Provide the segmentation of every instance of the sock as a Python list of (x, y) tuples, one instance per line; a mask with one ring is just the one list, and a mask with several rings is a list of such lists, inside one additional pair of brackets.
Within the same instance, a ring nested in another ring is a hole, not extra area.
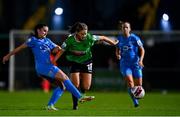
[(78, 100), (72, 93), (73, 104), (73, 108), (77, 106), (78, 106)]
[[(72, 94), (73, 104), (73, 108), (76, 108), (78, 105), (78, 99), (73, 95)], [(85, 94), (85, 91), (82, 87), (81, 89), (81, 93)]]
[(48, 105), (54, 105), (57, 101), (62, 95), (64, 91), (59, 87), (55, 88), (51, 97), (48, 103)]
[(85, 89), (81, 88), (81, 93), (85, 94)]
[(134, 98), (131, 92), (131, 88), (128, 88), (128, 93), (130, 96), (134, 104), (134, 105), (138, 105), (139, 104), (138, 99)]
[(81, 94), (78, 89), (74, 86), (70, 80), (68, 80), (70, 79), (66, 80), (63, 82), (67, 90), (73, 94), (71, 95), (73, 95), (77, 98), (79, 98), (77, 99), (81, 98), (82, 95)]

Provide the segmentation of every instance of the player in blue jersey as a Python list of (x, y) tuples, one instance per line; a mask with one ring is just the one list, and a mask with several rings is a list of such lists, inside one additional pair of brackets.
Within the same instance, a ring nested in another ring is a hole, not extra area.
[(119, 35), (118, 38), (119, 42), (116, 49), (116, 55), (117, 57), (120, 61), (120, 70), (127, 83), (128, 88), (128, 92), (130, 95), (135, 107), (138, 107), (139, 105), (138, 99), (134, 98), (131, 92), (132, 89), (133, 91), (133, 87), (138, 85), (142, 86), (142, 68), (144, 67), (143, 62), (145, 51), (142, 43), (139, 37), (131, 32), (131, 27), (129, 22), (121, 22), (121, 25), (122, 35)]
[(72, 83), (69, 79), (67, 75), (60, 69), (51, 62), (50, 57), (51, 52), (54, 53), (59, 53), (61, 49), (61, 48), (54, 43), (48, 38), (46, 36), (48, 33), (48, 26), (45, 24), (39, 24), (36, 26), (35, 27), (33, 36), (32, 34), (27, 41), (7, 54), (7, 55), (3, 57), (3, 62), (5, 65), (5, 62), (9, 60), (12, 55), (14, 55), (24, 49), (28, 47), (31, 48), (32, 51), (34, 56), (35, 64), (35, 68), (38, 75), (39, 76), (47, 79), (53, 83), (55, 83), (57, 86), (54, 90), (51, 98), (50, 99), (48, 104), (47, 107), (48, 110), (59, 110), (53, 106), (61, 96), (63, 94), (64, 88), (63, 86), (62, 88), (62, 82), (68, 92), (70, 92), (79, 99), (80, 102), (83, 102), (92, 100), (90, 96), (83, 96), (78, 90)]

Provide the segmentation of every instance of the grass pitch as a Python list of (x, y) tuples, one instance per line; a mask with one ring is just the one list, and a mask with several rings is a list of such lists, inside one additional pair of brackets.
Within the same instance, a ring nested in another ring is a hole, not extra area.
[(2, 91), (0, 91), (0, 116), (161, 116), (179, 116), (180, 114), (180, 93), (178, 92), (168, 92), (167, 94), (163, 94), (160, 92), (146, 92), (145, 98), (140, 100), (140, 105), (138, 108), (134, 108), (132, 102), (130, 98), (126, 92), (88, 92), (87, 96), (88, 95), (93, 95), (97, 98), (91, 102), (87, 102), (82, 104), (79, 104), (79, 110), (72, 110), (72, 103), (71, 96), (69, 92), (65, 92), (61, 98), (57, 103), (55, 106), (60, 109), (58, 110), (60, 111), (48, 111), (44, 109), (44, 108), (48, 101), (51, 95), (51, 93), (46, 94), (41, 91), (20, 91), (11, 93)]

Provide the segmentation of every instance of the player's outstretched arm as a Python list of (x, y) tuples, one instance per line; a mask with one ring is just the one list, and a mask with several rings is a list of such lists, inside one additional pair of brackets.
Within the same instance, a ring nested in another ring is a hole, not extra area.
[(8, 53), (8, 54), (3, 57), (3, 61), (2, 61), (4, 65), (6, 61), (8, 61), (11, 56), (14, 55), (25, 48), (27, 48), (27, 45), (25, 43), (21, 45), (16, 48), (12, 51)]
[(100, 41), (104, 41), (110, 44), (111, 45), (116, 45), (119, 41), (116, 39), (111, 39), (105, 36), (99, 36), (100, 40)]

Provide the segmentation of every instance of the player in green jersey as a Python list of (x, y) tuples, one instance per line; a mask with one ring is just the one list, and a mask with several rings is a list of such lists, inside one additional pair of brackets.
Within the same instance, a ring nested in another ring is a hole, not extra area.
[[(103, 41), (111, 45), (116, 45), (118, 42), (119, 41), (114, 39), (114, 40), (109, 38), (105, 36), (91, 35), (93, 34), (88, 33), (88, 26), (84, 23), (78, 22), (76, 23), (70, 27), (70, 30), (69, 30), (71, 34), (69, 36), (63, 43), (61, 46), (63, 49), (63, 51), (66, 51), (66, 57), (69, 62), (70, 60), (71, 65), (70, 76), (73, 83), (76, 87), (80, 89), (82, 93), (85, 93), (85, 91), (89, 90), (91, 85), (92, 77), (92, 64), (93, 66), (92, 60), (92, 56), (91, 47), (95, 44), (99, 42), (103, 42)], [(72, 95), (73, 99), (73, 109), (76, 110), (78, 109), (78, 101), (76, 97)], [(59, 52), (62, 53), (55, 57), (54, 61), (55, 61), (60, 57), (63, 52)], [(94, 98), (94, 96), (91, 97)]]

